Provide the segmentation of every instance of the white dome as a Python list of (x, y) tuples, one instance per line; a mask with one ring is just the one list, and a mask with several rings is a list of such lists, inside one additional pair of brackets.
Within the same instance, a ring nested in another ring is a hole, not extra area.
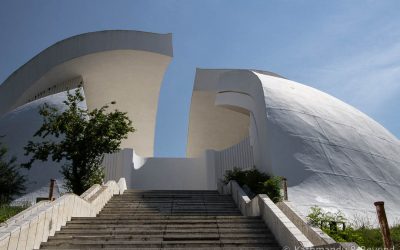
[[(198, 152), (207, 148), (221, 150), (215, 142), (226, 142), (223, 146), (227, 147), (239, 133), (250, 137), (256, 167), (261, 170), (279, 176), (288, 178), (289, 198), (305, 216), (310, 207), (316, 205), (332, 210), (340, 209), (350, 217), (356, 214), (363, 217), (375, 218), (373, 202), (383, 200), (390, 219), (400, 218), (400, 144), (399, 140), (382, 126), (366, 115), (353, 107), (321, 91), (267, 72), (251, 70), (216, 70), (198, 69), (196, 76), (190, 118), (188, 152)], [(212, 98), (205, 99), (203, 93), (213, 93)], [(231, 113), (236, 111), (242, 114), (233, 118)], [(250, 120), (249, 126), (243, 126), (243, 120)], [(210, 111), (204, 112), (199, 106), (207, 107)], [(230, 129), (222, 130), (224, 126)], [(227, 123), (226, 118), (232, 119)], [(206, 120), (211, 117), (213, 121)]]

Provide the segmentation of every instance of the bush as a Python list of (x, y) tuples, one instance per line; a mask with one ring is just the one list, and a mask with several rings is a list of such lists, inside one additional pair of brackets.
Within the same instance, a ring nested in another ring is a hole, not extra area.
[(21, 195), (26, 190), (24, 185), (25, 181), (25, 177), (20, 174), (18, 170), (18, 166), (15, 163), (16, 159), (17, 158), (13, 157), (9, 160), (5, 159), (7, 158), (6, 153), (7, 155), (7, 148), (2, 146), (1, 141), (0, 144), (0, 200), (0, 204), (7, 204), (11, 201), (14, 196)]
[[(331, 237), (336, 241), (341, 242), (360, 242), (360, 239), (357, 234), (355, 234), (353, 228), (347, 225), (347, 220), (344, 215), (341, 211), (334, 213), (328, 212), (324, 212), (321, 208), (317, 206), (310, 207), (311, 213), (307, 216), (309, 223), (313, 226), (318, 227)], [(343, 227), (341, 229), (336, 227), (338, 225)]]
[(261, 172), (254, 168), (250, 170), (241, 170), (237, 168), (233, 168), (235, 169), (226, 171), (224, 178), (224, 183), (227, 184), (230, 180), (234, 180), (241, 186), (248, 186), (253, 193), (258, 194), (266, 194), (269, 198), (275, 202), (278, 202), (282, 200), (281, 189), (281, 178), (276, 176), (272, 177), (267, 174)]

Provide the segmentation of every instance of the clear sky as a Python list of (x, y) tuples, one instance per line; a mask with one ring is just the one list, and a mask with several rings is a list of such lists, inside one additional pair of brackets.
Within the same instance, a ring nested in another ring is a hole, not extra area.
[(38, 53), (59, 40), (85, 32), (109, 29), (130, 29), (161, 33), (173, 33), (174, 58), (166, 73), (160, 96), (156, 134), (155, 155), (160, 156), (184, 156), (185, 152), (191, 94), (196, 67), (205, 68), (251, 68), (271, 71), (326, 92), (358, 108), (382, 124), (399, 138), (400, 132), (400, 1), (372, 0), (337, 0), (333, 1), (315, 0), (209, 0), (158, 0), (129, 1), (39, 0), (0, 0), (0, 82), (4, 81), (11, 73)]

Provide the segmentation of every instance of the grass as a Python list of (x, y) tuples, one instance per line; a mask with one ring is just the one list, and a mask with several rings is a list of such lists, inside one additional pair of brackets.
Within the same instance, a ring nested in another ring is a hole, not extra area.
[[(320, 227), (322, 230), (336, 241), (339, 242), (353, 242), (357, 243), (361, 247), (368, 249), (383, 249), (383, 242), (380, 230), (379, 228), (373, 228), (370, 223), (363, 224), (369, 220), (364, 218), (359, 217), (352, 223), (348, 223), (342, 212), (333, 213), (325, 212), (320, 208), (315, 206), (311, 208), (311, 213), (307, 216), (309, 221), (312, 225)], [(394, 245), (394, 249), (400, 249), (400, 224), (391, 227), (390, 231), (392, 240)], [(321, 227), (321, 221), (339, 221), (346, 222), (346, 226), (345, 230), (339, 229), (335, 230), (331, 230), (327, 225)]]
[[(361, 228), (355, 229), (350, 227), (345, 230), (340, 230), (340, 229), (336, 232), (332, 231), (327, 228), (321, 229), (330, 236), (337, 242), (353, 242), (357, 243), (361, 247), (374, 249), (383, 248), (383, 243), (381, 234), (380, 229), (376, 228)], [(390, 229), (391, 233), (391, 237), (393, 241), (395, 249), (400, 249), (400, 225), (396, 225)]]
[[(380, 229), (376, 228), (362, 228), (358, 229), (354, 229), (354, 235), (358, 236), (359, 239), (355, 241), (358, 245), (363, 246), (366, 248), (381, 248), (383, 247), (383, 243), (381, 234)], [(396, 225), (398, 226), (395, 226), (390, 229), (392, 241), (393, 241), (395, 249), (400, 249), (400, 225)]]
[(0, 223), (1, 223), (5, 221), (15, 215), (27, 208), (26, 206), (14, 206), (4, 205), (0, 205)]

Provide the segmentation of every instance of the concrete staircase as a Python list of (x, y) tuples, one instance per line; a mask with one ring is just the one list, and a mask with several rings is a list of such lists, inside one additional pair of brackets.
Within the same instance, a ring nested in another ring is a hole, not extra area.
[(122, 195), (117, 195), (113, 197), (96, 217), (86, 217), (74, 218), (65, 226), (46, 242), (41, 244), (41, 249), (98, 249), (102, 248), (111, 249), (158, 249), (163, 248), (200, 249), (267, 249), (271, 250), (280, 249), (280, 247), (262, 220), (258, 217), (243, 217), (230, 196), (220, 194), (216, 191), (146, 191), (128, 190)]

